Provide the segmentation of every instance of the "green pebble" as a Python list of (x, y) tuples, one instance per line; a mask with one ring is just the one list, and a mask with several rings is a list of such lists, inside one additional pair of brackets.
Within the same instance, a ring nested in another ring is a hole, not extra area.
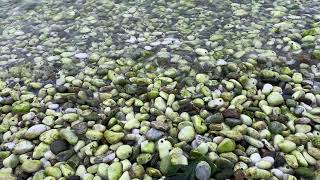
[(118, 158), (122, 160), (125, 159), (129, 158), (132, 153), (132, 147), (128, 145), (121, 145), (121, 147), (120, 145), (116, 151), (116, 154)]
[(272, 176), (271, 172), (266, 170), (260, 169), (256, 167), (251, 167), (249, 168), (244, 170), (244, 172), (247, 178), (258, 179), (268, 179), (272, 177)]
[(124, 137), (125, 136), (124, 133), (120, 132), (115, 132), (108, 130), (107, 130), (104, 132), (104, 136), (108, 143), (113, 144), (115, 144), (121, 141)]
[(13, 107), (12, 112), (19, 113), (28, 113), (30, 110), (32, 108), (30, 103), (28, 102), (23, 102), (14, 106)]
[(199, 83), (206, 83), (209, 79), (209, 75), (205, 74), (197, 74), (196, 77), (196, 81)]
[(72, 167), (67, 164), (61, 164), (60, 167), (60, 169), (64, 177), (68, 177), (74, 175), (75, 173), (75, 172)]
[(312, 53), (312, 55), (315, 59), (320, 60), (320, 49), (315, 49)]
[(103, 133), (97, 130), (87, 130), (85, 134), (88, 139), (96, 141), (102, 139), (103, 137)]
[(278, 145), (281, 151), (287, 153), (289, 153), (295, 149), (296, 149), (296, 144), (294, 142), (287, 140), (283, 140), (285, 141), (280, 142)]
[(227, 138), (226, 138), (220, 143), (219, 144), (217, 148), (217, 151), (220, 153), (229, 152), (233, 152), (231, 151), (235, 150), (236, 145), (234, 140)]
[(154, 153), (155, 149), (155, 143), (151, 141), (150, 142), (146, 140), (147, 141), (143, 141), (140, 146), (141, 146), (141, 152), (153, 154), (151, 153)]
[(311, 141), (314, 147), (319, 148), (320, 148), (320, 136), (316, 137), (314, 137)]
[(269, 104), (269, 105), (273, 106), (277, 106), (280, 105), (284, 102), (284, 98), (282, 96), (279, 92), (272, 92), (268, 95), (267, 100)]
[(119, 180), (120, 176), (121, 178), (122, 172), (122, 164), (119, 162), (114, 162), (109, 166), (108, 171), (108, 180)]
[(67, 113), (69, 114), (64, 114), (62, 117), (62, 119), (68, 122), (73, 122), (79, 119), (79, 115), (75, 113)]
[(60, 169), (61, 168), (49, 166), (45, 168), (45, 171), (46, 175), (51, 176), (52, 176), (58, 179), (59, 178), (62, 176), (62, 173)]
[(74, 145), (78, 142), (78, 138), (76, 134), (70, 129), (61, 129), (60, 132), (60, 136), (70, 143), (70, 144)]
[(152, 155), (148, 153), (141, 153), (143, 154), (139, 154), (137, 158), (137, 163), (143, 165), (147, 163), (152, 159)]
[(160, 178), (162, 175), (160, 171), (158, 169), (150, 167), (147, 167), (146, 169), (146, 173), (150, 176), (154, 178)]
[(297, 159), (294, 155), (292, 155), (286, 154), (285, 157), (285, 159), (288, 165), (293, 168), (298, 168), (299, 166)]
[(21, 168), (24, 172), (31, 173), (38, 171), (41, 167), (42, 166), (42, 162), (38, 160), (27, 160), (23, 161), (23, 162), (21, 166)]
[(105, 179), (107, 179), (108, 175), (108, 171), (109, 165), (105, 163), (101, 163), (98, 165), (97, 174), (97, 175)]
[(9, 168), (15, 168), (19, 163), (18, 155), (17, 157), (15, 154), (11, 154), (11, 155), (4, 159), (2, 163), (4, 167)]
[(164, 112), (166, 110), (167, 106), (167, 104), (163, 98), (159, 97), (158, 96), (155, 100), (154, 105), (155, 108), (159, 110)]
[(35, 147), (33, 153), (32, 157), (35, 159), (39, 159), (44, 156), (45, 153), (49, 150), (50, 146), (48, 144), (41, 142), (40, 144)]
[(195, 137), (196, 134), (194, 128), (191, 126), (186, 126), (184, 127), (180, 130), (178, 134), (178, 138), (180, 141), (184, 141), (188, 142), (192, 141)]

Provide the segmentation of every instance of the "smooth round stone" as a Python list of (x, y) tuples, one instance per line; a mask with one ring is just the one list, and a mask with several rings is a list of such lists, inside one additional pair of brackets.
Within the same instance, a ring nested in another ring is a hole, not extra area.
[(274, 159), (274, 158), (270, 156), (266, 156), (262, 158), (262, 160), (270, 162), (272, 164), (273, 164), (275, 160)]
[(284, 104), (284, 99), (280, 93), (278, 92), (273, 92), (269, 94), (267, 98), (267, 100), (269, 104), (269, 105), (273, 106), (277, 106), (282, 104), (283, 102)]
[(38, 160), (26, 160), (22, 163), (21, 168), (24, 172), (31, 173), (38, 171), (41, 167), (42, 166), (42, 162)]
[(51, 104), (47, 106), (49, 107), (47, 108), (55, 110), (59, 108), (59, 104)]
[(123, 145), (117, 148), (119, 149), (116, 150), (116, 154), (118, 158), (122, 160), (125, 159), (129, 158), (132, 152), (132, 147), (128, 145)]
[(273, 166), (272, 165), (269, 161), (261, 160), (256, 163), (255, 164), (256, 167), (263, 169), (269, 169)]
[(164, 132), (158, 130), (153, 128), (151, 128), (146, 134), (146, 138), (149, 140), (157, 140), (164, 136)]
[(250, 159), (253, 165), (254, 164), (255, 164), (261, 160), (261, 157), (259, 153), (254, 153), (250, 155)]
[(195, 172), (197, 179), (202, 180), (208, 180), (210, 178), (211, 174), (211, 168), (209, 164), (205, 161), (200, 161), (197, 165), (195, 171)]
[(226, 138), (220, 143), (219, 144), (217, 148), (217, 151), (220, 153), (228, 152), (232, 152), (235, 149), (236, 145), (234, 140), (227, 138)]
[(68, 149), (69, 149), (69, 143), (67, 141), (63, 140), (56, 140), (50, 145), (50, 149), (52, 153), (57, 154)]
[(277, 169), (272, 169), (271, 172), (273, 175), (280, 179), (282, 179), (284, 174), (281, 170)]
[(180, 141), (184, 141), (188, 142), (192, 141), (195, 137), (196, 133), (195, 135), (195, 131), (193, 127), (191, 126), (187, 126), (183, 128), (182, 128), (178, 134), (178, 138)]
[(39, 124), (35, 125), (29, 128), (25, 134), (25, 137), (28, 139), (32, 139), (37, 137), (41, 134), (47, 130), (48, 130), (48, 126), (47, 126), (43, 124)]
[(83, 59), (88, 58), (89, 55), (86, 53), (79, 53), (75, 54), (75, 57), (79, 59)]

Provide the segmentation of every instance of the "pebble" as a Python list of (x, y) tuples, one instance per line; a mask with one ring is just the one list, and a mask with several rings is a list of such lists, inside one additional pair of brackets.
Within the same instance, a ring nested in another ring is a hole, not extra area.
[(211, 173), (211, 168), (209, 164), (205, 161), (200, 161), (197, 165), (195, 171), (196, 178), (200, 180), (206, 180), (210, 179)]
[(188, 142), (192, 141), (195, 137), (195, 133), (196, 135), (194, 128), (191, 126), (187, 126), (183, 128), (179, 131), (178, 138), (179, 140)]
[(259, 153), (254, 153), (250, 155), (250, 159), (253, 165), (254, 164), (255, 164), (261, 160), (261, 157)]
[(164, 136), (164, 132), (161, 131), (153, 128), (151, 128), (145, 135), (148, 140), (157, 140)]
[(63, 140), (56, 140), (50, 145), (50, 149), (52, 153), (57, 154), (68, 149), (69, 149), (69, 143), (67, 141)]
[(75, 57), (79, 59), (84, 59), (88, 58), (89, 55), (86, 53), (79, 53), (75, 54)]

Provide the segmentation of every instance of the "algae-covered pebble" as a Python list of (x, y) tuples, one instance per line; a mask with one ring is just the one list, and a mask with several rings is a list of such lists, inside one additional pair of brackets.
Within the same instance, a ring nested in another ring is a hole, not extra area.
[(108, 179), (111, 180), (117, 180), (121, 177), (122, 173), (122, 164), (119, 162), (114, 162), (109, 166), (108, 171)]
[(285, 141), (279, 143), (278, 145), (281, 150), (282, 151), (286, 153), (288, 153), (292, 151), (296, 148), (296, 144), (294, 142), (286, 140), (283, 140)]
[(124, 133), (119, 132), (115, 132), (108, 130), (104, 132), (104, 137), (110, 144), (114, 144), (120, 142), (123, 137), (124, 137)]
[(246, 176), (246, 177), (256, 179), (267, 179), (271, 177), (272, 176), (271, 172), (270, 172), (266, 170), (260, 169), (256, 167), (251, 167), (245, 170), (244, 171), (244, 172)]
[(50, 176), (52, 176), (56, 178), (60, 178), (62, 175), (62, 173), (59, 167), (53, 167), (49, 166), (45, 168), (45, 173)]
[(220, 153), (226, 152), (230, 152), (234, 150), (236, 146), (236, 142), (235, 144), (234, 140), (227, 138), (226, 138), (220, 143), (219, 144), (217, 148), (217, 151)]
[(21, 168), (24, 172), (31, 173), (38, 171), (41, 167), (42, 166), (42, 162), (39, 160), (26, 160), (22, 163)]
[(268, 95), (267, 100), (269, 104), (269, 105), (273, 106), (277, 106), (280, 105), (284, 102), (284, 98), (282, 96), (279, 92), (272, 92)]
[(132, 147), (128, 145), (121, 145), (121, 147), (120, 145), (116, 151), (116, 154), (119, 159), (125, 159), (129, 158), (132, 152)]
[(23, 102), (19, 104), (18, 104), (13, 107), (12, 111), (16, 113), (28, 113), (30, 110), (32, 108), (30, 103), (28, 102)]
[(193, 140), (195, 136), (195, 131), (193, 127), (191, 126), (187, 126), (183, 128), (182, 128), (179, 133), (178, 136), (179, 140), (188, 142)]

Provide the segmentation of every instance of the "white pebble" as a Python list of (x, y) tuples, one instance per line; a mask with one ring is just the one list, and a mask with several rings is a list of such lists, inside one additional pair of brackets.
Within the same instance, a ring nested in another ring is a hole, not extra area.
[(150, 46), (145, 46), (144, 49), (147, 50), (151, 50), (153, 48)]
[(262, 93), (268, 95), (266, 94), (270, 94), (273, 88), (274, 87), (270, 84), (266, 84), (263, 86)]
[(54, 110), (59, 108), (59, 104), (52, 104), (48, 105), (49, 110), (50, 109), (53, 109)]
[(280, 179), (283, 179), (283, 174), (284, 174), (281, 170), (277, 169), (272, 169), (271, 172), (273, 175)]
[(136, 40), (137, 40), (135, 36), (131, 36), (130, 39), (126, 40), (126, 42), (132, 43), (132, 44), (136, 42)]
[(74, 108), (68, 108), (64, 111), (67, 113), (76, 113), (78, 111)]
[(267, 157), (264, 157), (261, 159), (269, 162), (272, 164), (273, 164), (275, 160), (274, 159), (274, 158), (270, 156), (265, 156)]
[(252, 155), (251, 153), (250, 159), (252, 163), (252, 164), (256, 164), (257, 162), (261, 160), (261, 157), (259, 153), (253, 153)]
[(86, 53), (79, 53), (75, 54), (75, 57), (79, 59), (83, 59), (88, 58), (88, 54)]
[(220, 144), (219, 143), (221, 142), (223, 142), (221, 141), (225, 138), (221, 136), (216, 136), (218, 137), (214, 137), (212, 141), (214, 143)]

